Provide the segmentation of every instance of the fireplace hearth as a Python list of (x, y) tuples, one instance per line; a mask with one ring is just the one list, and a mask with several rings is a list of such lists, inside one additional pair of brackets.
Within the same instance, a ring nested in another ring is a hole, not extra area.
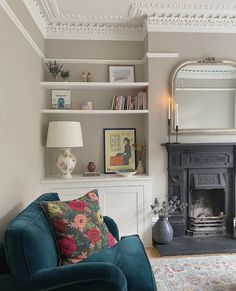
[(236, 148), (236, 144), (165, 144), (168, 154), (168, 188), (169, 198), (176, 195), (180, 201), (188, 204), (188, 207), (174, 213), (170, 220), (173, 227), (175, 237), (182, 237), (185, 235), (192, 236), (196, 238), (233, 236), (233, 219), (235, 215), (235, 173), (236, 157), (235, 159)]

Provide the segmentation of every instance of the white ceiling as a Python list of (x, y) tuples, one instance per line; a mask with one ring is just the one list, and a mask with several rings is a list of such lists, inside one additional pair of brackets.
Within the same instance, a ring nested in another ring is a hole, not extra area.
[(165, 0), (153, 1), (149, 0), (143, 1), (138, 0), (134, 1), (130, 0), (48, 0), (23, 0), (43, 34), (45, 38), (100, 39), (143, 40), (146, 31), (181, 31), (224, 32), (236, 32), (236, 0), (220, 0), (200, 0), (196, 1), (182, 0)]
[(82, 1), (84, 0), (56, 0), (57, 4), (60, 14), (72, 14), (76, 15), (107, 16), (118, 16), (127, 17), (130, 6), (133, 1), (131, 0), (102, 0), (98, 1), (90, 0)]

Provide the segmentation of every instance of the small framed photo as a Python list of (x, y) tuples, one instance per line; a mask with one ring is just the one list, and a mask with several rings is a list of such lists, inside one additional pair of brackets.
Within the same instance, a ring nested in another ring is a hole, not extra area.
[(52, 109), (71, 109), (71, 91), (69, 90), (52, 90)]
[(114, 173), (117, 171), (125, 171), (130, 172), (135, 171), (136, 166), (136, 162), (135, 149), (132, 145), (136, 143), (136, 128), (103, 128), (104, 146), (104, 174)]
[(134, 74), (134, 66), (130, 65), (125, 65), (127, 66), (109, 66), (109, 82), (134, 82), (135, 79)]

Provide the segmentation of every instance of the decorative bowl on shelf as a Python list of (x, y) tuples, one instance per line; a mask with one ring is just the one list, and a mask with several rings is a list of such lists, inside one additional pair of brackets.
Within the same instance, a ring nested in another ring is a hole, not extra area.
[(126, 177), (130, 177), (136, 174), (138, 172), (136, 171), (129, 171), (125, 170), (122, 170), (114, 172), (119, 176)]

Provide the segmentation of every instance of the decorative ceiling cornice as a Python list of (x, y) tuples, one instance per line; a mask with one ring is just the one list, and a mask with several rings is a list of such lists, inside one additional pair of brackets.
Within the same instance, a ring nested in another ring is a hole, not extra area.
[(147, 32), (169, 31), (178, 32), (236, 32), (236, 4), (212, 4), (190, 3), (184, 3), (180, 0), (172, 1), (145, 2), (135, 2), (131, 4), (127, 12), (127, 16), (101, 15), (83, 15), (68, 13), (60, 10), (57, 1), (59, 0), (23, 0), (43, 34), (45, 38), (60, 39), (88, 39), (111, 40), (143, 40)]
[(212, 11), (217, 11), (221, 12), (226, 11), (231, 11), (236, 9), (236, 4), (211, 4), (203, 3), (205, 4), (199, 3), (192, 3), (195, 2), (189, 3), (184, 3), (179, 0), (179, 3), (175, 3), (166, 1), (160, 1), (151, 3), (147, 2), (136, 2), (131, 5), (132, 7), (129, 14), (134, 15), (133, 11), (137, 11), (138, 13), (137, 12), (138, 16), (140, 13), (143, 14), (152, 11), (156, 10), (165, 9), (169, 10), (172, 9), (177, 10), (175, 9), (182, 10), (190, 10), (194, 11), (198, 10), (205, 11), (209, 10)]
[(184, 32), (213, 32), (211, 33), (218, 32), (229, 33), (236, 32), (236, 16), (224, 16), (208, 14), (204, 15), (198, 15), (194, 14), (190, 15), (182, 14), (175, 14), (163, 15), (164, 14), (147, 18), (147, 31), (152, 32), (161, 31)]
[(109, 24), (105, 23), (67, 23), (63, 24), (49, 24), (47, 27), (47, 38), (54, 39), (88, 39), (111, 40), (127, 40), (135, 41), (139, 40), (139, 41), (143, 40), (143, 25), (137, 24), (121, 24), (113, 23)]

